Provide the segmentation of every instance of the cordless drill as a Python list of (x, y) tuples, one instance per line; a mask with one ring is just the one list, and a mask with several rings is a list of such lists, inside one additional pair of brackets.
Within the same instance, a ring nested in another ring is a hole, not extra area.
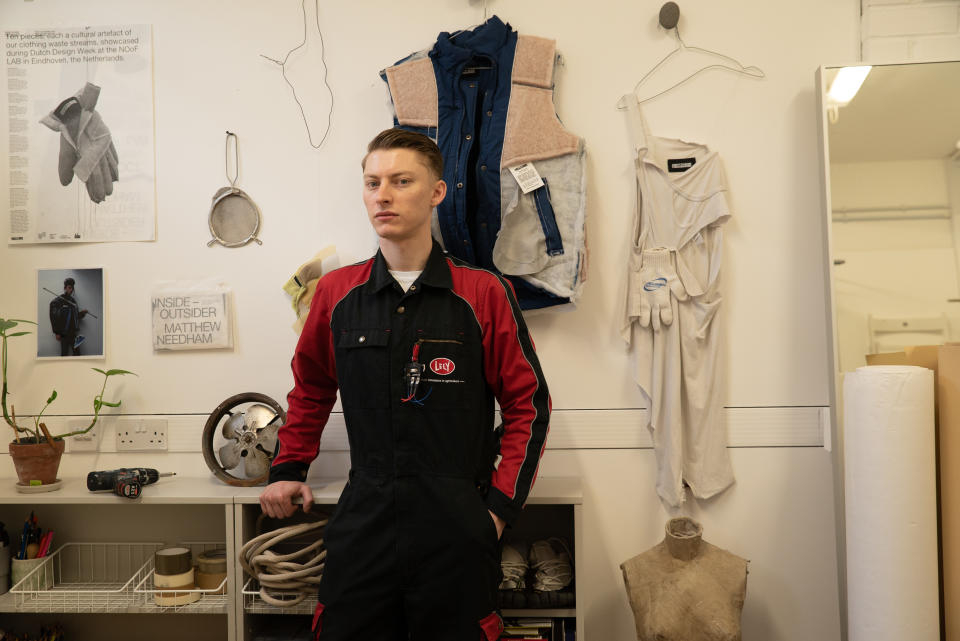
[(174, 476), (174, 472), (161, 473), (152, 468), (121, 468), (113, 470), (89, 472), (87, 478), (87, 488), (91, 491), (112, 490), (116, 495), (132, 499), (139, 497), (143, 486), (154, 483), (162, 476)]

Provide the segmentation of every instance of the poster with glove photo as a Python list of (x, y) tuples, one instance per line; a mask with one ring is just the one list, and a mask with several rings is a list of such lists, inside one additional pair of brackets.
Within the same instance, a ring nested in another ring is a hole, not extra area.
[(151, 25), (130, 25), (37, 29), (4, 29), (0, 34), (5, 61), (0, 66), (0, 91), (6, 91), (1, 126), (6, 133), (0, 138), (0, 176), (0, 202), (7, 206), (7, 244), (155, 240), (156, 220), (152, 32)]

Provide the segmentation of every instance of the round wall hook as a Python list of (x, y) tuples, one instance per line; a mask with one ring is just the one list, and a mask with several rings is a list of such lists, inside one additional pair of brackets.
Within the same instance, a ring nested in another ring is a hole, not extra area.
[(661, 8), (659, 14), (659, 24), (667, 30), (675, 28), (678, 24), (680, 12), (679, 7), (676, 3), (671, 1), (672, 2), (666, 2)]

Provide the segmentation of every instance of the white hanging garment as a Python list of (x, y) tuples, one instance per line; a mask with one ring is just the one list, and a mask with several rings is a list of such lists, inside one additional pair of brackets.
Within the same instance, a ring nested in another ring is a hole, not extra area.
[[(627, 290), (621, 333), (629, 345), (636, 378), (649, 408), (647, 426), (651, 430), (657, 463), (657, 493), (669, 506), (683, 504), (685, 483), (697, 498), (708, 498), (730, 486), (734, 480), (727, 447), (726, 428), (722, 413), (722, 369), (719, 362), (721, 332), (719, 325), (722, 225), (730, 216), (725, 175), (718, 155), (700, 144), (648, 135), (639, 105), (633, 100), (629, 106), (635, 126), (637, 187), (637, 199), (628, 272)], [(677, 277), (683, 289), (676, 287)]]

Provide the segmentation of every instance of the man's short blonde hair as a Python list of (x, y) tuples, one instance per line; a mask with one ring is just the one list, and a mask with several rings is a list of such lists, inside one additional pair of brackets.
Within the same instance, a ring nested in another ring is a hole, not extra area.
[(401, 149), (410, 149), (420, 154), (426, 166), (433, 172), (437, 179), (441, 179), (443, 175), (443, 157), (436, 143), (425, 135), (398, 128), (391, 128), (381, 132), (368, 144), (367, 153), (364, 157), (361, 164), (364, 169), (367, 156), (372, 152), (378, 150)]

